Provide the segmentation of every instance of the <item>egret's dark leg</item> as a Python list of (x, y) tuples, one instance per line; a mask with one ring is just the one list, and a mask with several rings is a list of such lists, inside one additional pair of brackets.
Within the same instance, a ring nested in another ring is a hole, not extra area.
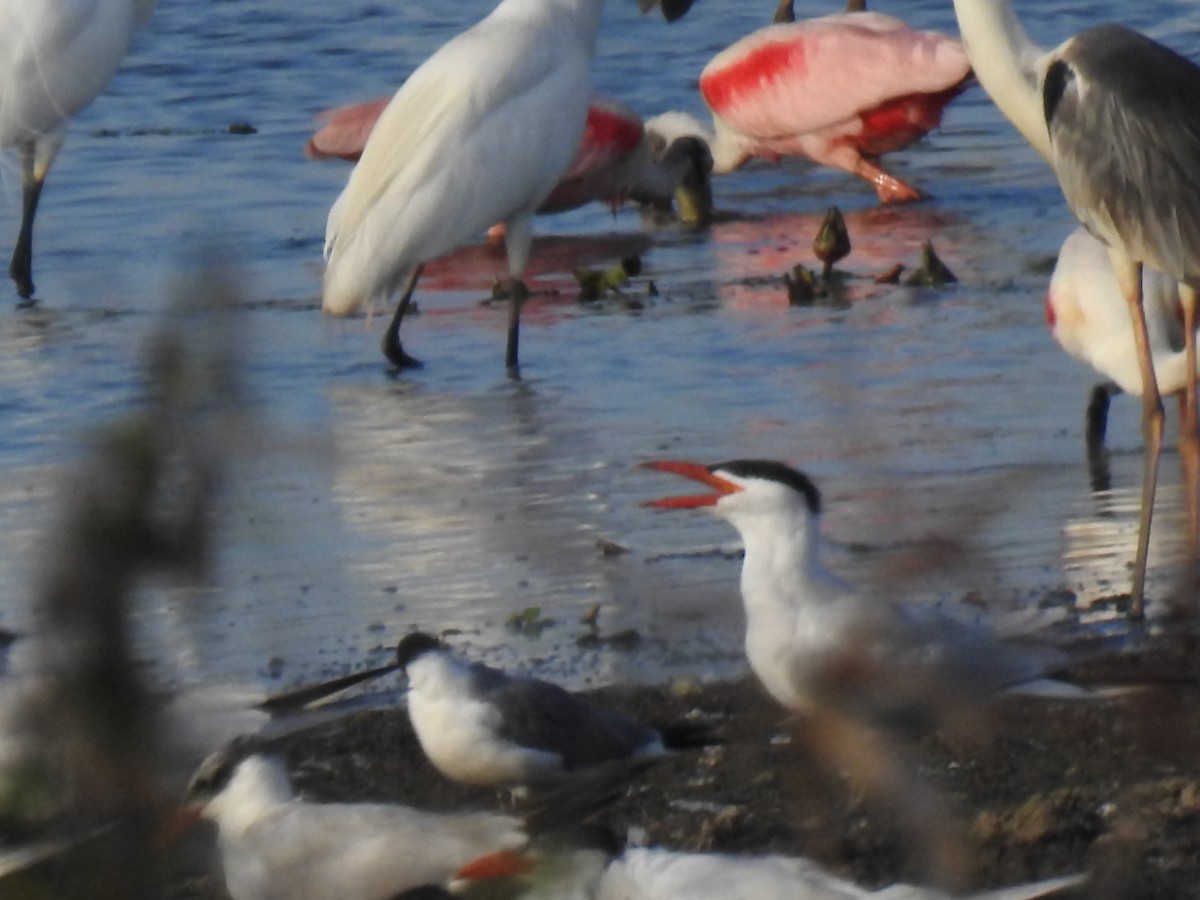
[(398, 369), (421, 367), (422, 363), (404, 351), (399, 338), (399, 331), (402, 320), (409, 307), (413, 293), (421, 272), (422, 266), (418, 265), (412, 272), (405, 286), (404, 291), (382, 340), (382, 350), (386, 358)]
[(1164, 413), (1150, 351), (1145, 314), (1143, 306), (1142, 266), (1114, 253), (1113, 258), (1114, 266), (1131, 314), (1143, 385), (1143, 413), (1144, 467), (1138, 541), (1131, 591), (1131, 599), (1128, 616), (1137, 621), (1144, 617), (1144, 592), (1149, 543), (1164, 422)]
[(519, 280), (513, 280), (510, 291), (510, 305), (506, 347), (505, 364), (508, 371), (513, 374), (517, 373), (519, 369), (519, 329), (521, 308), (528, 294), (528, 290), (523, 282)]
[(509, 276), (511, 283), (511, 295), (505, 359), (505, 364), (510, 376), (519, 376), (519, 331), (521, 308), (528, 294), (523, 278), (527, 265), (532, 242), (533, 212), (529, 211), (505, 221), (506, 232), (505, 236)]
[(1085, 416), (1085, 433), (1087, 456), (1091, 487), (1093, 491), (1107, 491), (1111, 486), (1111, 478), (1108, 453), (1105, 444), (1109, 408), (1111, 398), (1120, 392), (1120, 387), (1110, 382), (1104, 382), (1094, 386), (1089, 398)]
[(33, 155), (31, 149), (23, 161), (23, 196), (21, 225), (8, 272), (16, 285), (18, 294), (22, 298), (28, 301), (34, 294), (34, 285), (32, 279), (32, 246), (34, 221), (44, 181), (35, 176), (33, 169)]
[(1185, 568), (1183, 584), (1185, 609), (1193, 613), (1197, 611), (1197, 564), (1200, 553), (1200, 423), (1197, 410), (1196, 307), (1197, 298), (1195, 289), (1188, 285), (1180, 285), (1180, 297), (1183, 313), (1187, 367), (1187, 379), (1185, 391), (1181, 399), (1180, 418), (1181, 422), (1179, 449), (1188, 516), (1188, 538), (1185, 548)]

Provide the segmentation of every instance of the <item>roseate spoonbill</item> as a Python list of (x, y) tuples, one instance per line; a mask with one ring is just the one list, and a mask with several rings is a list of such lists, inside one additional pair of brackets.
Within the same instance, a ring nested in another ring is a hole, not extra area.
[(486, 854), (519, 848), (527, 841), (523, 822), (513, 817), (482, 812), (434, 813), (399, 805), (376, 803), (315, 803), (298, 798), (280, 758), (255, 754), (239, 759), (232, 748), (209, 757), (194, 776), (185, 800), (191, 809), (216, 824), (227, 889), (233, 900), (269, 900), (286, 896), (290, 900), (386, 900), (419, 885), (447, 880), (461, 867)]
[[(706, 143), (687, 136), (664, 148), (646, 134), (641, 117), (620, 100), (597, 94), (592, 96), (581, 143), (567, 171), (537, 210), (537, 214), (549, 214), (576, 208), (594, 201), (606, 202), (616, 209), (627, 199), (656, 206), (669, 205), (678, 189), (687, 190), (691, 203), (706, 213), (711, 200), (706, 190), (708, 173), (712, 164)], [(391, 98), (387, 97), (325, 111), (320, 117), (325, 123), (307, 142), (305, 152), (311, 158), (357, 161), (373, 126)]]
[(696, 743), (701, 736), (691, 731), (660, 731), (576, 696), (557, 685), (537, 679), (513, 677), (480, 663), (468, 664), (457, 658), (443, 642), (426, 633), (407, 634), (398, 647), (397, 660), (409, 677), (408, 708), (413, 727), (428, 758), (447, 778), (464, 783), (503, 786), (551, 782), (610, 762), (652, 757)]
[(710, 144), (716, 174), (737, 170), (755, 156), (774, 160), (793, 154), (854, 174), (872, 184), (881, 202), (913, 201), (925, 195), (881, 168), (879, 157), (909, 146), (939, 124), (944, 107), (963, 90), (971, 68), (960, 42), (937, 32), (912, 29), (896, 18), (872, 12), (838, 13), (801, 22), (768, 25), (731, 45), (711, 60), (700, 75), (700, 91), (714, 118), (711, 130), (687, 113), (669, 112), (646, 121), (647, 128), (671, 140), (686, 133), (704, 137)]
[[(1081, 227), (1072, 232), (1062, 245), (1046, 297), (1046, 319), (1054, 338), (1065, 351), (1106, 378), (1108, 383), (1096, 386), (1088, 410), (1088, 451), (1099, 452), (1104, 438), (1109, 395), (1120, 390), (1142, 397), (1142, 376), (1128, 306), (1114, 272), (1107, 247)], [(1177, 282), (1154, 269), (1143, 269), (1143, 292), (1149, 343), (1159, 390), (1162, 395), (1179, 394), (1181, 401), (1186, 384), (1186, 360)]]
[(134, 34), (150, 17), (158, 0), (0, 0), (0, 150), (15, 149), (20, 157), (22, 183), (22, 219), (9, 271), (21, 299), (33, 297), (32, 248), (34, 220), (45, 179), (64, 140), (68, 121), (87, 106), (106, 88), (127, 53)]
[(680, 461), (650, 461), (645, 467), (678, 474), (709, 486), (713, 492), (648, 501), (645, 506), (670, 509), (706, 508), (735, 526), (746, 546), (741, 575), (741, 593), (747, 619), (745, 649), (750, 666), (769, 693), (785, 707), (808, 715), (826, 712), (869, 720), (913, 712), (947, 699), (965, 699), (1029, 685), (1046, 686), (1045, 676), (1069, 664), (1066, 652), (1050, 646), (1017, 646), (1002, 640), (997, 631), (928, 604), (908, 604), (860, 593), (822, 565), (820, 555), (821, 494), (806, 474), (771, 460), (737, 460), (712, 466)]
[[(323, 308), (331, 313), (348, 316), (372, 301), (402, 294), (383, 341), (384, 355), (398, 367), (414, 363), (399, 343), (399, 329), (423, 262), (442, 255), (497, 222), (504, 222), (512, 291), (505, 359), (509, 372), (517, 371), (520, 309), (526, 292), (520, 282), (528, 259), (534, 214), (567, 169), (583, 134), (591, 88), (591, 64), (604, 0), (503, 0), (489, 16), (445, 44), (413, 72), (384, 109), (347, 184), (331, 210), (327, 224)], [(682, 15), (692, 0), (668, 0), (663, 9), (668, 17)], [(656, 0), (642, 0), (643, 9)]]
[(1193, 589), (1200, 532), (1200, 430), (1196, 409), (1195, 328), (1196, 285), (1200, 284), (1200, 176), (1194, 164), (1200, 156), (1200, 115), (1194, 101), (1200, 89), (1200, 68), (1174, 51), (1132, 30), (1109, 24), (1088, 28), (1046, 53), (1036, 46), (1021, 27), (1009, 0), (954, 0), (955, 13), (977, 77), (1000, 110), (1054, 168), (1069, 207), (1082, 224), (1109, 247), (1114, 270), (1131, 315), (1143, 385), (1143, 433), (1146, 447), (1139, 534), (1131, 592), (1130, 617), (1143, 617), (1146, 563), (1163, 429), (1163, 409), (1151, 353), (1143, 299), (1143, 265), (1164, 272), (1178, 282), (1188, 369), (1179, 448), (1189, 511), (1187, 583)]

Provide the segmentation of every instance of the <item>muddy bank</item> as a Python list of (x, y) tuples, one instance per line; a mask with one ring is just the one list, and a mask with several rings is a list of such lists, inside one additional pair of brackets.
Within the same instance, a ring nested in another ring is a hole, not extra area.
[[(691, 716), (709, 724), (721, 743), (711, 748), (672, 755), (641, 773), (596, 818), (643, 842), (684, 849), (805, 854), (866, 885), (929, 880), (933, 871), (957, 872), (962, 888), (980, 888), (1081, 871), (1094, 872), (1092, 882), (1067, 897), (1134, 899), (1196, 897), (1200, 884), (1200, 701), (1191, 683), (1172, 683), (1119, 699), (1081, 702), (1009, 697), (954, 734), (918, 732), (889, 744), (888, 751), (937, 796), (928, 803), (937, 820), (921, 820), (917, 799), (901, 790), (885, 797), (853, 778), (854, 763), (815, 749), (800, 722), (788, 719), (753, 679), (679, 689), (614, 687), (591, 692), (605, 703), (650, 722), (663, 723)], [(424, 760), (403, 710), (371, 711), (268, 745), (286, 757), (299, 787), (310, 798), (333, 801), (393, 801), (439, 809), (495, 807), (506, 801), (494, 791), (462, 788), (446, 781)], [(173, 875), (164, 895), (177, 898), (224, 898), (220, 875), (204, 872), (195, 851), (212, 836), (196, 835), (187, 865), (202, 871)], [(1185, 664), (1171, 647), (1154, 647), (1106, 672), (1123, 677), (1181, 671)]]

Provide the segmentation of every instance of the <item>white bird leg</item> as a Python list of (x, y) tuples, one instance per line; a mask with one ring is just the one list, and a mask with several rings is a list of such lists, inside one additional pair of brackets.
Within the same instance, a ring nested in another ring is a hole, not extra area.
[(399, 336), (399, 331), (403, 318), (409, 307), (414, 290), (420, 276), (423, 266), (418, 264), (412, 271), (404, 287), (404, 291), (382, 340), (382, 350), (386, 358), (398, 369), (421, 367), (422, 363), (404, 351)]
[(1186, 554), (1183, 587), (1184, 609), (1195, 614), (1197, 610), (1197, 565), (1200, 554), (1200, 420), (1197, 409), (1197, 353), (1195, 332), (1197, 295), (1195, 288), (1182, 282), (1178, 288), (1183, 315), (1187, 369), (1186, 387), (1181, 397), (1179, 450), (1188, 515), (1188, 539), (1185, 549)]
[(22, 148), (22, 180), (23, 196), (21, 225), (9, 269), (10, 276), (16, 284), (18, 295), (24, 300), (28, 300), (34, 295), (34, 285), (32, 279), (32, 244), (34, 220), (44, 182), (44, 171), (41, 178), (36, 170), (36, 145), (30, 144)]
[(1143, 301), (1142, 282), (1143, 267), (1141, 263), (1132, 261), (1121, 252), (1110, 248), (1110, 254), (1118, 281), (1129, 306), (1142, 379), (1144, 460), (1144, 467), (1138, 541), (1131, 592), (1131, 600), (1128, 614), (1131, 619), (1138, 620), (1144, 618), (1144, 591), (1150, 533), (1164, 425), (1164, 411), (1151, 355)]

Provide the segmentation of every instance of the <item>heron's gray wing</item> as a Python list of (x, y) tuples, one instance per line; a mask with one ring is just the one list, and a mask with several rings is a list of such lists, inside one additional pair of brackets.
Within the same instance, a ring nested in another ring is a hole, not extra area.
[(498, 710), (502, 723), (498, 735), (522, 746), (558, 753), (562, 756), (564, 769), (568, 771), (628, 757), (659, 740), (657, 731), (608, 709), (578, 697), (558, 685), (535, 679), (515, 678), (476, 663), (472, 668), (473, 687)]
[(1200, 277), (1200, 105), (1200, 68), (1173, 51), (1136, 32), (1113, 24), (1085, 30), (1052, 54), (1043, 81), (1043, 100), (1059, 180), (1071, 210), (1091, 232), (1111, 246), (1123, 247), (1128, 255), (1180, 279)]

